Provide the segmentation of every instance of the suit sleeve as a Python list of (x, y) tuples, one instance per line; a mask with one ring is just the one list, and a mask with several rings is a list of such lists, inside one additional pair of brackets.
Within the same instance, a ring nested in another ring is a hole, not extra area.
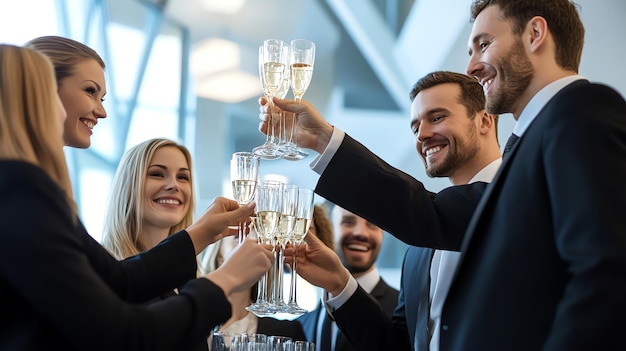
[[(77, 349), (106, 350), (171, 350), (208, 335), (212, 327), (226, 320), (230, 315), (230, 305), (220, 288), (206, 279), (195, 279), (181, 287), (179, 295), (148, 306), (130, 304), (122, 299), (99, 274), (104, 268), (96, 267), (87, 253), (95, 249), (85, 247), (84, 231), (78, 230), (75, 217), (63, 200), (65, 194), (38, 168), (38, 172), (18, 172), (9, 180), (5, 174), (0, 182), (0, 192), (5, 200), (0, 206), (0, 212), (6, 217), (0, 224), (0, 274), (3, 288), (15, 295), (13, 301), (20, 306), (15, 313), (21, 320), (30, 319), (54, 332), (54, 336)], [(98, 264), (118, 265), (113, 261), (103, 261)], [(106, 267), (112, 271), (116, 267)]]
[(338, 326), (357, 350), (410, 350), (411, 348), (406, 328), (397, 328), (376, 300), (359, 286), (354, 294), (339, 308), (332, 313)]
[[(108, 286), (123, 299), (129, 302), (143, 302), (152, 299), (176, 288), (180, 288), (185, 282), (196, 277), (197, 264), (194, 247), (188, 234), (184, 231), (175, 233), (153, 248), (119, 262), (107, 252), (102, 250), (102, 246), (88, 234), (81, 224), (78, 229), (83, 231), (84, 245), (88, 259)], [(165, 260), (161, 258), (169, 257)]]
[(320, 177), (315, 190), (321, 196), (369, 220), (404, 242), (411, 245), (460, 251), (465, 231), (483, 192), (486, 184), (481, 182), (447, 188), (437, 194), (427, 191), (421, 183), (409, 175), (389, 165), (351, 137), (346, 135), (341, 145)]

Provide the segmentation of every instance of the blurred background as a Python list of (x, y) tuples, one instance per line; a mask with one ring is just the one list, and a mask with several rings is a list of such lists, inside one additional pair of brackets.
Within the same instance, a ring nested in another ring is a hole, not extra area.
[[(119, 160), (124, 151), (139, 142), (152, 137), (169, 137), (183, 142), (193, 153), (199, 213), (217, 196), (231, 196), (228, 163), (233, 152), (249, 150), (265, 141), (265, 136), (258, 132), (258, 98), (262, 95), (257, 63), (257, 48), (266, 38), (285, 39), (305, 38), (316, 42), (317, 50), (313, 79), (304, 99), (314, 104), (329, 121), (360, 141), (392, 165), (422, 180), (430, 190), (437, 191), (450, 185), (446, 179), (430, 179), (424, 173), (409, 126), (409, 91), (417, 79), (430, 71), (443, 69), (464, 72), (468, 57), (467, 41), (471, 26), (469, 19), (470, 0), (19, 0), (0, 0), (0, 42), (20, 45), (40, 35), (62, 35), (84, 42), (98, 51), (107, 64), (106, 74), (108, 89), (105, 105), (109, 116), (95, 127), (91, 148), (87, 150), (66, 150), (81, 216), (91, 234), (100, 241), (103, 215), (109, 187)], [(622, 0), (579, 0), (580, 12), (587, 31), (580, 73), (591, 80), (607, 83), (626, 96), (626, 43), (623, 39), (626, 33), (626, 2)], [(300, 186), (315, 188), (317, 176), (308, 166), (315, 153), (301, 161), (261, 161), (262, 176), (279, 175)], [(398, 286), (400, 268), (405, 246), (387, 234), (378, 263), (383, 276), (393, 286)], [(502, 146), (513, 126), (513, 117), (504, 115), (500, 121), (499, 134)]]

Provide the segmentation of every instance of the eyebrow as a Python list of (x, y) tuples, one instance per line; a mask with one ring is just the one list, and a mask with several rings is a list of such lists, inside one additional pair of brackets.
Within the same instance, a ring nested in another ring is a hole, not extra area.
[[(148, 168), (157, 167), (165, 170), (168, 168), (164, 165), (158, 164), (153, 164), (148, 166), (150, 167)], [(189, 172), (190, 170), (189, 168), (181, 167), (183, 168), (179, 168), (178, 171), (185, 171)]]

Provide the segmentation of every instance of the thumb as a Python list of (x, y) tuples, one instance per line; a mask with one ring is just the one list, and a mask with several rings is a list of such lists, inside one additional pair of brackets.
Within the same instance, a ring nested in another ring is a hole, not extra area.
[(310, 233), (306, 235), (304, 240), (309, 247), (309, 248), (314, 249), (322, 245), (322, 241), (314, 234), (312, 233)]

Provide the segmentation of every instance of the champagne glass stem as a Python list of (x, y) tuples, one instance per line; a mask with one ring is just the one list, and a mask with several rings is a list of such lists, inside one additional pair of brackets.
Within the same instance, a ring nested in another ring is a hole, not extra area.
[(297, 305), (296, 289), (297, 279), (297, 250), (294, 244), (294, 250), (292, 268), (291, 277), (290, 294), (289, 301), (288, 305)]
[[(297, 113), (293, 113), (293, 119), (291, 128), (292, 128), (289, 142), (295, 147), (297, 147), (297, 143), (296, 128), (298, 119), (298, 115)], [(295, 99), (296, 102), (300, 103), (302, 96), (296, 96)]]
[(238, 240), (239, 244), (243, 243), (243, 242), (245, 238), (244, 228), (245, 226), (243, 221), (239, 221), (238, 226)]
[(272, 144), (270, 145), (276, 144), (275, 142), (274, 129), (274, 104), (272, 100), (272, 97), (268, 95), (267, 98), (269, 103), (270, 115), (270, 119), (268, 122), (268, 131), (267, 135), (266, 144)]

